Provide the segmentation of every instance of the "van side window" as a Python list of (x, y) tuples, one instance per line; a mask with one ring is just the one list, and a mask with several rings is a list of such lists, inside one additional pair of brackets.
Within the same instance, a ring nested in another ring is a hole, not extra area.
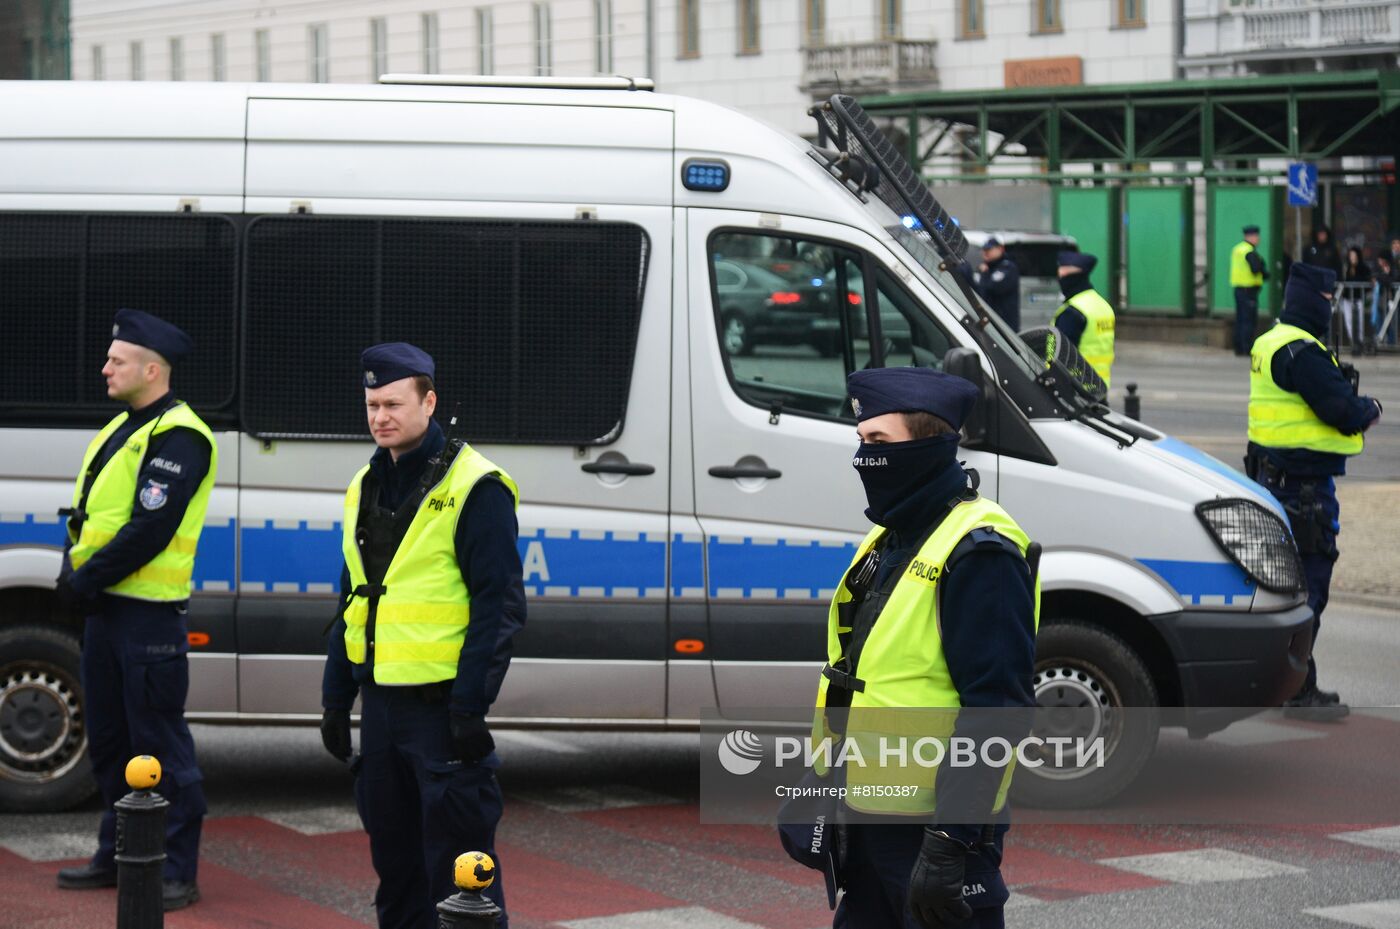
[(907, 292), (882, 270), (877, 276), (877, 296), (879, 308), (879, 319), (884, 349), (884, 366), (889, 367), (911, 366), (941, 369), (944, 357), (951, 344), (947, 336)]
[(426, 349), (437, 362), (436, 387), (444, 420), (460, 400), (463, 432), (475, 442), (579, 445), (611, 441), (622, 429), (640, 320), (649, 245), (644, 230), (631, 224), (269, 216), (256, 219), (248, 230), (243, 417), (246, 431), (265, 437), (364, 438), (366, 429), (358, 360), (362, 348), (383, 341), (409, 341)]
[(194, 350), (174, 374), (174, 391), (215, 425), (231, 422), (235, 400), (236, 230), (229, 218), (210, 214), (167, 214), (161, 215), (0, 213), (0, 303), (5, 319), (5, 338), (0, 341), (0, 421), (44, 420), (76, 424), (103, 423), (115, 410), (100, 374), (110, 344), (113, 317), (120, 308), (144, 309), (181, 327), (193, 338)]
[(747, 401), (768, 409), (781, 403), (783, 410), (850, 420), (845, 382), (848, 372), (869, 362), (868, 337), (852, 340), (863, 313), (859, 253), (828, 242), (752, 232), (720, 232), (710, 238), (712, 296), (716, 314), (717, 336), (736, 392)]

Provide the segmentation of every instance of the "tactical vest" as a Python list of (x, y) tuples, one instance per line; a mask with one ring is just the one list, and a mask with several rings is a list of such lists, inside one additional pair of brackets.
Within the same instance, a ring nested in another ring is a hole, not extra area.
[(345, 503), (342, 547), (351, 582), (351, 593), (344, 612), (346, 654), (353, 664), (373, 663), (373, 680), (384, 685), (422, 684), (454, 679), (470, 618), (470, 593), (461, 575), (455, 544), (456, 530), (471, 491), (481, 479), (493, 475), (509, 488), (518, 507), (518, 487), (503, 470), (465, 444), (454, 458), (446, 476), (424, 496), (381, 578), (370, 581), (356, 543), (362, 488), (370, 466), (361, 469), (348, 487)]
[(1256, 249), (1248, 241), (1241, 241), (1232, 248), (1230, 263), (1230, 287), (1245, 288), (1260, 288), (1263, 283), (1263, 274), (1252, 271), (1247, 256)]
[[(216, 476), (218, 449), (212, 432), (187, 404), (179, 402), (133, 432), (97, 473), (84, 495), (85, 482), (94, 461), (112, 434), (129, 418), (125, 411), (114, 418), (89, 444), (73, 495), (73, 509), (82, 515), (69, 522), (70, 560), (74, 569), (80, 568), (130, 521), (138, 490), (137, 480), (153, 438), (175, 428), (191, 428), (208, 440), (211, 451), (209, 469), (189, 503), (181, 521), (167, 547), (141, 567), (105, 591), (110, 594), (150, 601), (181, 601), (189, 599), (196, 550)], [(81, 527), (75, 535), (74, 522)]]
[(1296, 448), (1351, 456), (1363, 451), (1363, 434), (1344, 435), (1337, 429), (1321, 420), (1299, 393), (1284, 390), (1275, 383), (1272, 374), (1272, 360), (1278, 351), (1294, 341), (1305, 340), (1321, 347), (1336, 366), (1338, 360), (1319, 339), (1301, 328), (1279, 322), (1255, 341), (1251, 351), (1250, 394), (1248, 408), (1248, 439), (1261, 446), (1272, 448)]
[(1070, 298), (1058, 308), (1055, 314), (1056, 319), (1071, 305), (1086, 318), (1086, 325), (1076, 348), (1107, 386), (1110, 381), (1110, 373), (1114, 358), (1115, 315), (1112, 307), (1102, 296), (1092, 289), (1087, 289)]
[[(938, 767), (895, 763), (881, 765), (881, 739), (891, 746), (903, 738), (909, 744), (926, 737), (945, 742), (951, 735), (961, 701), (944, 656), (939, 615), (938, 584), (947, 561), (957, 544), (973, 529), (990, 528), (1014, 542), (1024, 557), (1031, 541), (1011, 517), (995, 502), (980, 496), (955, 505), (907, 565), (864, 642), (856, 667), (849, 672), (859, 679), (858, 688), (852, 692), (844, 736), (853, 743), (865, 765), (846, 763), (847, 805), (860, 812), (927, 816), (935, 811), (935, 783)], [(840, 606), (853, 600), (847, 571), (828, 611), (828, 668), (842, 664), (844, 639), (852, 630), (842, 622)], [(826, 711), (831, 683), (825, 673), (820, 680), (812, 738), (813, 747), (830, 739), (828, 757), (840, 757), (841, 748), (828, 723)], [(879, 542), (886, 530), (877, 526), (861, 543), (851, 566), (858, 565)], [(992, 812), (1003, 809), (1014, 769), (1014, 762), (1006, 767)], [(1035, 596), (1035, 624), (1038, 629), (1040, 593), (1037, 578)], [(827, 766), (818, 754), (817, 774), (825, 774)]]

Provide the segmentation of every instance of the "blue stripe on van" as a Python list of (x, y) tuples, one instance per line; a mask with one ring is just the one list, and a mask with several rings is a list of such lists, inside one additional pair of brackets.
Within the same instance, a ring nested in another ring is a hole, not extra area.
[(36, 522), (36, 514), (15, 514), (20, 516), (17, 520), (0, 516), (0, 546), (9, 545), (39, 545), (60, 548), (65, 544), (65, 520), (53, 516), (45, 517), (45, 522)]
[(1183, 441), (1169, 435), (1153, 443), (1153, 447), (1185, 459), (1233, 481), (1249, 492), (1251, 497), (1257, 497), (1287, 523), (1287, 517), (1281, 505), (1271, 493), (1262, 485), (1252, 480), (1240, 471), (1229, 466)]
[(756, 542), (751, 538), (733, 539), (710, 537), (707, 547), (710, 596), (718, 598), (750, 598), (821, 599), (820, 591), (834, 589), (842, 574), (849, 566), (857, 547), (854, 543), (824, 545), (814, 540), (780, 540)]
[(1222, 604), (1232, 605), (1236, 598), (1251, 599), (1255, 591), (1255, 586), (1240, 568), (1232, 563), (1180, 561), (1153, 559), (1139, 559), (1139, 563), (1156, 573), (1184, 599), (1194, 604), (1202, 604), (1208, 597), (1213, 604), (1219, 597)]
[(664, 595), (666, 587), (666, 541), (659, 534), (567, 531), (542, 529), (519, 539), (527, 591), (540, 590), (547, 596), (595, 596), (633, 598)]
[(310, 584), (329, 585), (333, 590), (338, 588), (343, 559), (341, 547), (341, 525), (338, 521), (327, 528), (310, 528), (306, 521), (299, 521), (294, 525), (277, 526), (271, 519), (240, 524), (239, 541), (242, 558), (239, 579), (240, 588), (250, 590), (306, 592)]
[(705, 573), (704, 544), (696, 537), (687, 537), (681, 534), (676, 534), (672, 536), (671, 551), (671, 592), (673, 597), (679, 598), (692, 596), (703, 599), (705, 587)]

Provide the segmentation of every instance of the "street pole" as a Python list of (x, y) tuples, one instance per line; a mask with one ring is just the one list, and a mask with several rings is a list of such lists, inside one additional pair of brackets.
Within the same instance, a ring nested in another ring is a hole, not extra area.
[(165, 854), (166, 817), (169, 803), (154, 790), (161, 778), (160, 763), (151, 755), (142, 755), (131, 759), (126, 768), (126, 779), (133, 792), (116, 802), (116, 846), (115, 859), (118, 874), (117, 929), (162, 929), (164, 912), (162, 891)]
[(494, 902), (482, 896), (481, 892), (489, 887), (495, 880), (495, 864), (491, 857), (481, 852), (467, 852), (457, 857), (454, 867), (454, 881), (460, 892), (437, 904), (438, 920), (436, 929), (494, 929), (502, 912)]

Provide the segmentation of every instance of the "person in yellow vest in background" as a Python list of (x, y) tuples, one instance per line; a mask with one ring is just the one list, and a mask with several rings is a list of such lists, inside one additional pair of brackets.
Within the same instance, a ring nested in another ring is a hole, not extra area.
[[(358, 810), (370, 840), (371, 858), (380, 881), (375, 900), (380, 929), (422, 929), (436, 925), (435, 904), (455, 893), (453, 860), (468, 849), (495, 856), (494, 835), (502, 810), (494, 741), (485, 720), (508, 668), (513, 638), (525, 622), (525, 603), (517, 541), (518, 486), (504, 470), (442, 430), (435, 420), (434, 362), (423, 350), (402, 342), (372, 346), (362, 354), (364, 395), (369, 429), (378, 449), (348, 486), (343, 525), (342, 609), (331, 630), (322, 688), (322, 740), (333, 757), (351, 762)], [(357, 695), (361, 698), (361, 752), (352, 759), (350, 712)], [(505, 912), (499, 858), (496, 879), (485, 892)]]
[(1235, 302), (1234, 352), (1238, 356), (1245, 356), (1250, 354), (1257, 327), (1260, 290), (1268, 276), (1265, 262), (1256, 250), (1261, 239), (1258, 225), (1248, 225), (1243, 228), (1243, 240), (1235, 245), (1231, 251), (1229, 276)]
[[(1381, 418), (1381, 402), (1360, 394), (1322, 340), (1330, 327), (1335, 271), (1299, 262), (1292, 264), (1279, 321), (1252, 344), (1246, 472), (1270, 491), (1285, 510), (1302, 559), (1309, 604), (1314, 614), (1313, 637), (1315, 642), (1329, 594), (1330, 581), (1338, 552), (1336, 540), (1341, 525), (1335, 478), (1345, 473), (1347, 458), (1363, 451), (1363, 434)], [(1336, 720), (1350, 712), (1337, 693), (1318, 689), (1316, 663), (1310, 655), (1306, 679), (1299, 693), (1285, 703), (1285, 715), (1319, 721)]]
[(1115, 315), (1112, 306), (1090, 285), (1089, 276), (1097, 263), (1097, 256), (1073, 251), (1060, 251), (1057, 257), (1059, 284), (1065, 300), (1057, 310), (1053, 319), (1054, 326), (1070, 340), (1093, 369), (1108, 385), (1114, 357)]
[(178, 328), (145, 312), (118, 310), (103, 372), (109, 397), (127, 405), (89, 444), (67, 516), (68, 545), (56, 590), (59, 599), (85, 618), (82, 656), (83, 712), (92, 767), (105, 805), (96, 854), (86, 865), (59, 870), (56, 883), (65, 890), (116, 886), (114, 803), (128, 792), (123, 770), (132, 755), (153, 754), (165, 769), (159, 792), (169, 801), (163, 899), (167, 911), (198, 901), (197, 856), (205, 804), (192, 736), (183, 716), (189, 681), (187, 615), (196, 551), (217, 472), (217, 444), (208, 426), (171, 391), (171, 371), (192, 349), (191, 339)]
[[(857, 739), (857, 713), (894, 708), (963, 708), (1008, 708), (1025, 726), (1018, 732), (998, 732), (1015, 744), (1030, 728), (1039, 597), (1034, 564), (1039, 550), (1000, 505), (976, 493), (978, 478), (957, 461), (961, 427), (977, 400), (977, 389), (965, 379), (920, 367), (855, 371), (847, 381), (861, 441), (853, 460), (869, 505), (864, 514), (875, 524), (840, 583), (828, 616), (828, 665), (823, 669), (817, 703), (818, 717), (831, 724), (848, 708), (846, 739)], [(846, 766), (847, 808), (863, 815), (846, 826), (839, 884), (846, 888), (833, 924), (851, 929), (917, 929), (921, 927), (1001, 927), (1008, 893), (999, 869), (1009, 814), (1005, 799), (1012, 769), (943, 767), (917, 776), (931, 780), (911, 796), (856, 795), (867, 768)]]

